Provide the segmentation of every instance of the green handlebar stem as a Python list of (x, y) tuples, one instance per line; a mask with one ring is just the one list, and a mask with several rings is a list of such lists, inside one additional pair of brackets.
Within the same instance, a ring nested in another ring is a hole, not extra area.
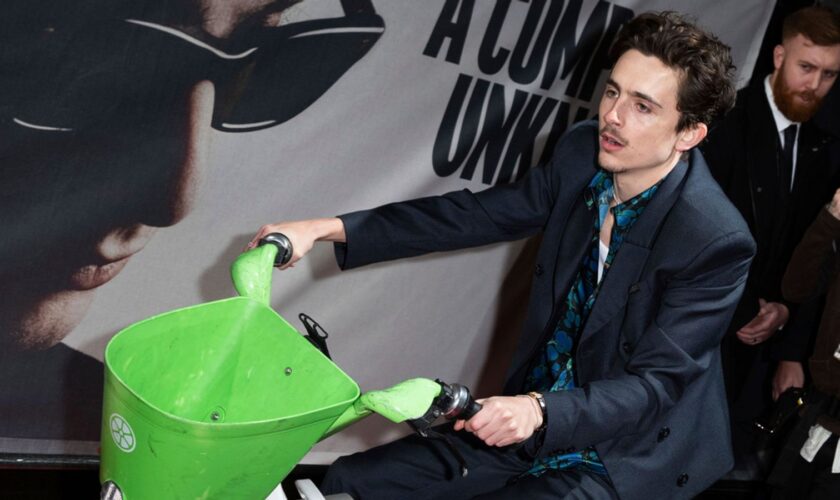
[(429, 410), (435, 398), (439, 396), (441, 389), (440, 384), (432, 380), (424, 378), (414, 378), (399, 383), (390, 388), (368, 392), (363, 394), (349, 407), (336, 420), (326, 431), (322, 439), (340, 431), (374, 412), (379, 414), (391, 421), (397, 423), (420, 418)]
[(259, 246), (240, 254), (231, 266), (231, 277), (237, 293), (241, 296), (250, 298), (265, 305), (269, 305), (271, 293), (272, 275), (274, 267), (274, 259), (278, 252), (278, 248), (273, 243)]

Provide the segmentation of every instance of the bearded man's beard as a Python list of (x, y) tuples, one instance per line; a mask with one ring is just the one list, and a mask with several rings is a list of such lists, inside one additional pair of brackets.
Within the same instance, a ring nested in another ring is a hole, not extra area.
[[(818, 97), (815, 92), (810, 90), (800, 92), (792, 90), (787, 84), (784, 79), (783, 73), (781, 70), (777, 75), (773, 84), (773, 95), (775, 103), (781, 112), (791, 121), (800, 123), (805, 122), (812, 118), (819, 108), (823, 98)], [(805, 100), (803, 101), (796, 98), (798, 96)]]

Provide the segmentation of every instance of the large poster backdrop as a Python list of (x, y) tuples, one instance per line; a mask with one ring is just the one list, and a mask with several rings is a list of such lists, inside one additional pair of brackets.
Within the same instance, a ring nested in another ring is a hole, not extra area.
[[(0, 18), (0, 287), (0, 453), (96, 454), (99, 429), (103, 348), (113, 334), (129, 324), (167, 310), (232, 296), (227, 267), (262, 223), (331, 215), (397, 200), (466, 188), (476, 190), (515, 180), (548, 155), (554, 142), (572, 122), (594, 116), (607, 71), (606, 50), (622, 23), (645, 10), (678, 10), (692, 15), (732, 46), (742, 82), (750, 75), (773, 2), (761, 0), (739, 2), (547, 0), (303, 0), (3, 0)], [(290, 271), (275, 274), (272, 305), (298, 327), (297, 312), (307, 312), (329, 331), (333, 359), (365, 389), (381, 388), (411, 377), (422, 376), (466, 383), (482, 396), (499, 389), (531, 270), (521, 242), (373, 266), (339, 274), (329, 245), (322, 245)], [(406, 430), (374, 417), (320, 444), (309, 460), (320, 461), (397, 437)]]

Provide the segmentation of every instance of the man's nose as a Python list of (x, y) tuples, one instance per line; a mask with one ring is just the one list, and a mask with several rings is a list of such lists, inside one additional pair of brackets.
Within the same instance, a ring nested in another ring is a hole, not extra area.
[(814, 71), (812, 75), (807, 79), (806, 84), (808, 90), (814, 91), (818, 90), (823, 80), (822, 73), (821, 71)]
[(621, 115), (620, 111), (621, 105), (620, 100), (615, 100), (608, 109), (605, 115), (605, 121), (610, 124), (614, 126), (621, 126)]
[(160, 175), (156, 176), (156, 185), (150, 186), (145, 191), (152, 197), (145, 203), (140, 203), (146, 207), (141, 216), (141, 222), (147, 226), (163, 227), (175, 224), (184, 218), (193, 207), (203, 169), (207, 161), (207, 155), (210, 144), (214, 99), (214, 87), (210, 81), (200, 81), (180, 95), (181, 99), (175, 109), (168, 110), (175, 119), (171, 122), (172, 128), (162, 132), (160, 158), (151, 160), (157, 163), (152, 168), (159, 169)]

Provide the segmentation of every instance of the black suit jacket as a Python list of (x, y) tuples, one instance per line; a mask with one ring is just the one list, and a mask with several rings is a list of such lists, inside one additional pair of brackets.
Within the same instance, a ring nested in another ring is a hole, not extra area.
[[(829, 146), (837, 139), (809, 121), (801, 125), (793, 190), (789, 192), (781, 183), (778, 134), (762, 81), (739, 91), (735, 108), (711, 131), (702, 149), (712, 174), (746, 220), (757, 243), (757, 253), (752, 265), (744, 295), (737, 309), (729, 331), (734, 333), (758, 313), (758, 298), (782, 302), (781, 280), (794, 248), (823, 205), (829, 201), (837, 185), (836, 172), (829, 158)], [(785, 332), (775, 337), (777, 358), (803, 361), (807, 356), (808, 337), (816, 328), (818, 307), (811, 303), (801, 311), (789, 303), (792, 314)]]
[[(746, 225), (710, 175), (698, 151), (671, 172), (626, 237), (601, 288), (575, 351), (578, 388), (546, 394), (548, 426), (538, 456), (595, 445), (620, 496), (625, 499), (689, 498), (702, 491), (731, 468), (732, 460), (719, 351), (720, 337), (741, 294), (755, 246)], [(521, 393), (528, 363), (556, 324), (555, 307), (566, 295), (587, 248), (596, 211), (587, 209), (582, 193), (597, 170), (597, 122), (586, 122), (574, 127), (559, 141), (550, 164), (531, 170), (522, 180), (474, 194), (466, 190), (344, 215), (347, 244), (335, 246), (342, 269), (374, 262), (517, 239), (543, 232), (526, 321), (505, 387), (505, 394)]]

